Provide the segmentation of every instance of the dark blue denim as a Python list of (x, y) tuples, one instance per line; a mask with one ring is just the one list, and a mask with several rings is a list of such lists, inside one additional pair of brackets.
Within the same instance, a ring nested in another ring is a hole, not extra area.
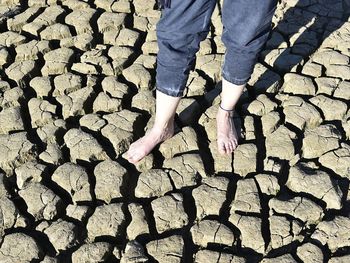
[[(156, 26), (159, 51), (157, 55), (157, 60), (156, 89), (170, 96), (179, 97), (183, 96), (183, 92), (187, 81), (190, 69), (192, 68), (196, 53), (199, 49), (200, 42), (205, 39), (208, 33), (212, 14), (217, 0), (171, 0), (171, 7), (162, 9), (162, 15)], [(266, 42), (271, 28), (271, 23), (273, 15), (276, 9), (277, 0), (224, 0), (222, 11), (223, 32), (222, 36), (222, 40), (225, 45), (226, 49), (222, 71), (222, 77), (232, 83), (239, 85), (246, 83), (249, 79), (251, 75), (259, 53)]]

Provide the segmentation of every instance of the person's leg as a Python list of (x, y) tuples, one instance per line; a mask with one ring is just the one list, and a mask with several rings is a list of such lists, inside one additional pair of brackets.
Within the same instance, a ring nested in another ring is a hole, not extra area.
[[(277, 4), (277, 0), (224, 0), (222, 11), (223, 15), (222, 19), (224, 28), (222, 38), (222, 40), (226, 47), (226, 51), (222, 74), (223, 82), (221, 96), (221, 105), (223, 109), (233, 110), (245, 86), (251, 75), (259, 53), (262, 49), (267, 40), (271, 27), (272, 18)], [(219, 107), (217, 115), (217, 137), (218, 149), (221, 154), (230, 153), (237, 147), (238, 141), (238, 137), (230, 112), (223, 110)]]
[(156, 93), (156, 115), (154, 125), (147, 134), (131, 145), (125, 156), (129, 162), (136, 163), (149, 153), (159, 143), (171, 137), (174, 132), (174, 118), (177, 107), (182, 96), (195, 55), (199, 48), (200, 41), (205, 39), (209, 31), (209, 27), (211, 15), (215, 6), (216, 0), (171, 0), (171, 8), (166, 8), (162, 10), (162, 16), (160, 20), (157, 24), (157, 41), (159, 49), (157, 56)]

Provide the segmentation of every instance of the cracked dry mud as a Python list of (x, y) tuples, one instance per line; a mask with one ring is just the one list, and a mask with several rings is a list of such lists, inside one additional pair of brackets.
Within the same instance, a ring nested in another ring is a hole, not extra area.
[(190, 73), (184, 96), (177, 109), (176, 132), (172, 138), (156, 147), (152, 153), (135, 165), (128, 163), (122, 156), (132, 143), (153, 125), (155, 109), (155, 84), (157, 44), (156, 24), (161, 15), (155, 1), (137, 0), (28, 0), (0, 0), (0, 263), (86, 263), (109, 262), (134, 263), (149, 262), (172, 263), (188, 262), (205, 263), (301, 263), (350, 263), (350, 110), (350, 0), (279, 0), (268, 42), (259, 56), (252, 75), (238, 102), (233, 118), (240, 140), (234, 154), (222, 156), (217, 151), (215, 119), (219, 101), (221, 70), (225, 49), (221, 39), (223, 29), (221, 19), (222, 1), (218, 1), (212, 17), (210, 33), (200, 46), (196, 63)]

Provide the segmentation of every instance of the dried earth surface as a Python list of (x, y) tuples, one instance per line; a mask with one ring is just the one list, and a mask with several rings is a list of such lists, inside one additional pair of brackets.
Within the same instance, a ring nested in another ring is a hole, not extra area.
[(259, 56), (254, 72), (237, 105), (233, 118), (241, 141), (232, 155), (221, 156), (217, 151), (215, 117), (219, 101), (221, 67), (225, 50), (221, 37), (223, 29), (221, 21), (222, 1), (218, 1), (212, 17), (210, 33), (201, 45), (176, 116), (176, 134), (136, 165), (129, 164), (122, 156), (132, 142), (144, 134), (152, 126), (155, 109), (155, 84), (157, 44), (156, 24), (161, 15), (154, 1), (138, 0), (27, 0), (0, 0), (0, 263), (32, 263), (156, 262), (239, 263), (350, 262), (350, 110), (350, 0), (279, 0), (268, 42)]

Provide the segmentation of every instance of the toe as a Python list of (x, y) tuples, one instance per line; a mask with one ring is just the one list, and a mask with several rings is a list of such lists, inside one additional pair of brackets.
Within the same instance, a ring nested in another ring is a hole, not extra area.
[(233, 146), (233, 150), (235, 150), (237, 148), (238, 144), (237, 140), (233, 140), (232, 144)]
[(230, 154), (232, 152), (230, 142), (227, 142), (225, 146), (226, 150), (226, 154)]
[(121, 156), (123, 156), (121, 157), (127, 160), (129, 157), (129, 156), (128, 152), (124, 152)]
[(228, 154), (229, 152), (229, 145), (227, 141), (226, 140), (224, 146), (225, 144), (225, 154)]
[(134, 150), (135, 152), (133, 144), (131, 144), (129, 148), (125, 154), (125, 155), (129, 157), (133, 154)]
[(127, 158), (126, 158), (129, 163), (133, 163), (133, 155), (128, 155)]
[(220, 154), (225, 154), (225, 146), (223, 142), (222, 141), (218, 141), (218, 150)]
[(130, 163), (135, 164), (137, 161), (137, 156), (133, 155), (129, 157), (128, 160)]
[(142, 152), (135, 152), (132, 157), (131, 163), (132, 162), (134, 164), (138, 162), (144, 157), (145, 157), (145, 154)]
[(231, 143), (233, 142), (229, 142), (228, 145), (229, 145), (228, 149), (229, 147), (229, 153), (232, 153), (234, 148), (233, 144)]
[(126, 155), (128, 160), (131, 160), (133, 157), (135, 153), (136, 152), (132, 149), (129, 149)]
[(127, 157), (127, 160), (131, 163), (135, 163), (136, 159), (138, 154), (136, 150), (132, 149), (129, 149)]

